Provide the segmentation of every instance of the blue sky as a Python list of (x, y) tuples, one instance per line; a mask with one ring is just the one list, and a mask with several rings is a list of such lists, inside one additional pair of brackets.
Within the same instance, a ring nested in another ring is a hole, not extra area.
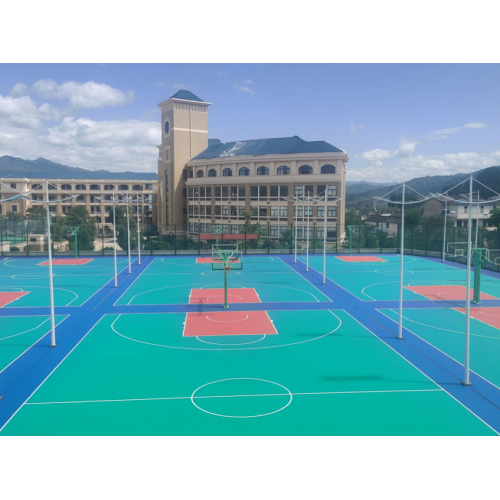
[(187, 88), (213, 105), (209, 108), (209, 135), (227, 141), (298, 135), (307, 140), (325, 140), (347, 151), (350, 157), (348, 180), (388, 181), (409, 179), (417, 176), (467, 172), (500, 163), (500, 102), (498, 88), (500, 65), (325, 64), (321, 65), (217, 64), (111, 64), (107, 65), (67, 64), (2, 64), (0, 68), (0, 153), (32, 159), (40, 156), (69, 165), (91, 169), (106, 168), (112, 170), (155, 170), (160, 131), (158, 103), (174, 94), (180, 88)]

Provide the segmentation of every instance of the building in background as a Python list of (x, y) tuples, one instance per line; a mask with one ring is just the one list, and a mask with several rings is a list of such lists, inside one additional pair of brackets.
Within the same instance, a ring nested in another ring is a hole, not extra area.
[[(51, 215), (63, 215), (73, 206), (84, 206), (97, 223), (104, 225), (112, 226), (112, 194), (114, 189), (115, 195), (138, 194), (142, 195), (139, 204), (139, 218), (142, 223), (157, 223), (157, 181), (153, 180), (95, 179), (47, 179), (49, 183), (49, 201), (55, 202), (49, 206)], [(0, 185), (0, 196), (4, 199), (10, 198), (14, 192), (31, 193), (28, 199), (21, 198), (0, 204), (0, 214), (5, 215), (10, 212), (17, 213), (22, 216), (26, 216), (30, 207), (41, 206), (45, 199), (45, 179), (17, 178), (9, 177), (0, 180), (5, 185)], [(132, 202), (131, 207), (131, 213), (136, 216), (136, 202)], [(64, 199), (68, 194), (77, 197), (61, 203), (60, 200)]]
[[(455, 203), (448, 203), (447, 219), (453, 222), (454, 227), (462, 227), (466, 228), (468, 224), (469, 212), (469, 206)], [(471, 208), (472, 226), (475, 227), (477, 223), (480, 227), (486, 225), (490, 217), (490, 213), (496, 206), (485, 204), (485, 200), (479, 199), (477, 204), (472, 205)], [(423, 204), (423, 216), (441, 215), (445, 215), (445, 203), (436, 199), (430, 199)], [(490, 230), (496, 230), (493, 226)]]
[[(263, 233), (274, 239), (294, 224), (294, 204), (284, 198), (309, 194), (316, 196), (326, 196), (331, 198), (326, 215), (328, 238), (338, 238), (344, 231), (345, 192), (347, 153), (324, 141), (306, 141), (297, 136), (291, 137), (242, 141), (225, 143), (208, 137), (208, 102), (203, 101), (189, 91), (181, 90), (169, 99), (159, 104), (162, 114), (162, 143), (159, 147), (158, 169), (159, 175), (159, 220), (163, 230), (182, 230), (193, 234), (208, 232), (211, 225), (221, 225), (225, 233), (241, 234), (246, 214), (250, 215), (251, 223), (262, 225)], [(310, 208), (310, 237), (322, 237), (325, 213), (324, 204), (318, 203)], [(301, 206), (298, 210), (298, 237), (305, 237), (306, 211)], [(338, 204), (332, 201), (336, 197), (342, 198)]]

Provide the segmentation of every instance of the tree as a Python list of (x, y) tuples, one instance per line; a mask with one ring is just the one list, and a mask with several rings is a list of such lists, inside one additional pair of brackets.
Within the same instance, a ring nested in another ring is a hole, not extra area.
[(345, 219), (345, 224), (346, 228), (350, 225), (360, 225), (362, 222), (361, 218), (356, 214), (356, 210), (353, 208), (346, 212)]
[(82, 250), (94, 250), (94, 242), (96, 235), (96, 224), (95, 220), (83, 206), (74, 206), (67, 211), (65, 217), (58, 217), (54, 220), (53, 225), (64, 239), (69, 239), (69, 243), (70, 249), (73, 249), (75, 244), (73, 237), (69, 238), (62, 229), (63, 226), (75, 226), (79, 227), (78, 234), (78, 247)]
[(500, 208), (493, 208), (490, 212), (490, 216), (488, 220), (488, 225), (491, 227), (495, 227), (499, 228), (500, 224)]
[(416, 207), (405, 211), (405, 224), (412, 225), (419, 225), (422, 218), (420, 208)]
[[(128, 249), (128, 238), (127, 225), (126, 208), (121, 206), (115, 206), (116, 222), (117, 242), (119, 246), (123, 249)], [(137, 231), (136, 222), (133, 217), (129, 213), (130, 233), (130, 243), (131, 249), (137, 249)]]

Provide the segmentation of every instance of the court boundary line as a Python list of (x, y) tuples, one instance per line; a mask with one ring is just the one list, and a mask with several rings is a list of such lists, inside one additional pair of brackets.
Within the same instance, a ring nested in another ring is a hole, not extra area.
[(105, 315), (104, 313), (94, 324), (89, 330), (66, 355), (53, 369), (43, 380), (21, 405), (17, 409), (10, 417), (0, 429), (0, 434), (3, 430), (15, 416), (26, 404), (29, 400), (39, 389), (48, 379), (59, 367), (68, 357), (80, 344), (88, 335), (100, 322)]
[[(2, 369), (0, 370), (0, 374), (4, 371), (22, 356), (37, 344), (46, 336), (50, 333), (50, 329), (40, 337), (37, 341), (32, 344), (24, 351)], [(71, 315), (68, 314), (63, 317), (58, 323), (56, 323), (55, 327), (57, 327)], [(37, 317), (45, 317), (44, 315), (40, 315), (38, 316), (34, 316)], [(45, 322), (41, 323), (38, 328), (44, 324)], [(50, 316), (49, 316), (47, 320), (50, 320)], [(18, 317), (20, 316), (11, 316), (13, 317)]]
[[(426, 340), (409, 328), (403, 327), (416, 337), (418, 338), (447, 357), (461, 366), (464, 367), (463, 363), (457, 360)], [(469, 370), (480, 378), (493, 386), (499, 390), (500, 390), (500, 387), (498, 386), (475, 371), (471, 369)], [(381, 310), (377, 310), (377, 311), (396, 324), (398, 323), (392, 318), (388, 316)], [(492, 325), (487, 325), (490, 326)]]
[[(352, 318), (361, 325), (369, 332), (402, 358), (405, 361), (421, 373), (433, 383), (440, 388), (467, 410), (479, 420), (482, 422), (494, 432), (498, 435), (500, 435), (500, 432), (496, 430), (492, 427), (480, 417), (477, 415), (469, 408), (451, 394), (438, 383), (402, 355), (386, 342), (364, 325), (347, 311), (344, 311)], [(440, 365), (436, 363), (437, 367), (438, 365), (440, 369), (444, 369)], [(417, 350), (419, 354), (423, 355), (424, 354)], [(413, 348), (409, 343), (408, 345)], [(432, 344), (428, 344), (433, 347)], [(375, 319), (373, 318), (370, 316), (371, 319)]]
[(155, 258), (152, 258), (145, 268), (143, 268), (141, 272), (139, 272), (137, 277), (135, 277), (129, 285), (116, 300), (112, 305), (114, 307), (118, 301), (129, 289), (139, 278), (148, 268), (155, 260)]

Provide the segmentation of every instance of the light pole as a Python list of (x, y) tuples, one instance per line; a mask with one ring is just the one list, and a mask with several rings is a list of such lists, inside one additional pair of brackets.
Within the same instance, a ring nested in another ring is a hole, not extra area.
[(126, 203), (127, 203), (126, 207), (127, 225), (127, 231), (128, 253), (128, 273), (131, 274), (131, 256), (130, 235), (130, 230), (129, 209), (129, 202), (130, 204), (129, 192), (127, 191)]
[(53, 276), (52, 260), (51, 237), (51, 227), (50, 212), (48, 180), (45, 181), (46, 193), (46, 212), (47, 234), (48, 255), (49, 269), (49, 286), (50, 304), (51, 326), (51, 342), (50, 347), (56, 347), (55, 328), (55, 316), (54, 299)]

